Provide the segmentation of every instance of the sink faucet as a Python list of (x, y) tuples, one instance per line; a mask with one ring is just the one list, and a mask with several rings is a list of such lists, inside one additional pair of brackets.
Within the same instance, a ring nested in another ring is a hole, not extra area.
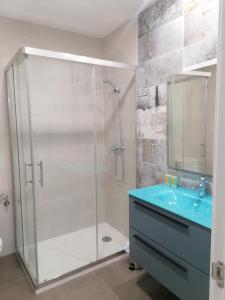
[(205, 197), (206, 195), (206, 181), (205, 177), (201, 177), (200, 180), (198, 190), (199, 188), (199, 197)]

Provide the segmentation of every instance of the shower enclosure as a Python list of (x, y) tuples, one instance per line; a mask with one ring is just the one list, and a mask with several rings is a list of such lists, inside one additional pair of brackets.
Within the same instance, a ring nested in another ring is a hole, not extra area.
[(6, 72), (12, 151), (12, 158), (14, 182), (16, 246), (18, 255), (36, 288), (80, 270), (122, 251), (127, 247), (128, 237), (128, 203), (127, 190), (136, 185), (135, 122), (135, 66), (80, 56), (25, 47), (19, 50), (8, 66)]

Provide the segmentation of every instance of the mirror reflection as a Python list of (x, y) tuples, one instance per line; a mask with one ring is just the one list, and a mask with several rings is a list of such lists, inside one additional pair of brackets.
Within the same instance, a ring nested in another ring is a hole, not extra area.
[(216, 65), (199, 70), (175, 75), (168, 81), (168, 164), (170, 168), (192, 172), (211, 176), (213, 172), (213, 141), (214, 125), (215, 103), (216, 79)]

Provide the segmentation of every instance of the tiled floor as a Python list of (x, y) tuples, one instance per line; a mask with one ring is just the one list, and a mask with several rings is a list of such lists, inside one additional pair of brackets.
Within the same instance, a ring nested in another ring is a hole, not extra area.
[(143, 271), (129, 271), (127, 265), (127, 257), (110, 265), (104, 267), (86, 275), (73, 280), (65, 284), (50, 290), (37, 296), (35, 296), (29, 284), (14, 255), (11, 255), (0, 259), (0, 300), (84, 300), (180, 300)]

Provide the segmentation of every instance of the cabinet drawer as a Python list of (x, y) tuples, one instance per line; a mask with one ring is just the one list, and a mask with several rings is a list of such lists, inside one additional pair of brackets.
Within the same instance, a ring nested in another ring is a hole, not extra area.
[(130, 229), (130, 256), (139, 264), (144, 267), (146, 271), (150, 274), (163, 285), (176, 295), (183, 300), (208, 300), (209, 296), (209, 277), (205, 274), (165, 249), (135, 230)]
[(211, 232), (206, 228), (188, 221), (182, 218), (150, 204), (132, 197), (130, 200), (130, 226), (142, 233), (165, 248), (182, 258), (207, 274), (209, 274), (210, 266), (210, 248)]

